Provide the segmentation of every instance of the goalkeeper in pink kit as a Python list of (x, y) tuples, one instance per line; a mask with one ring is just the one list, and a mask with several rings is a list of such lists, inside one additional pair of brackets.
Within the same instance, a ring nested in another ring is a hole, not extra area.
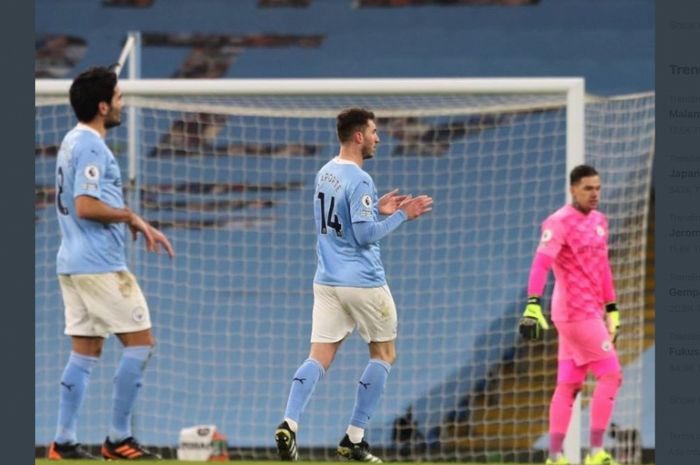
[(550, 444), (547, 465), (569, 465), (562, 453), (562, 446), (571, 416), (573, 403), (589, 371), (596, 377), (596, 383), (591, 404), (590, 427), (590, 452), (585, 459), (585, 465), (617, 465), (611, 455), (603, 449), (603, 438), (611, 417), (617, 393), (622, 381), (621, 368), (614, 345), (620, 324), (612, 275), (608, 257), (608, 226), (606, 216), (597, 211), (601, 185), (600, 178), (594, 167), (579, 165), (570, 172), (570, 189), (572, 201), (549, 216), (542, 224), (542, 235), (532, 264), (528, 285), (528, 302), (519, 325), (520, 332), (526, 339), (537, 340), (549, 326), (542, 313), (540, 300), (545, 286), (549, 269), (553, 268), (555, 283), (552, 299), (551, 316), (558, 333), (558, 366), (556, 387), (550, 404), (549, 421)]

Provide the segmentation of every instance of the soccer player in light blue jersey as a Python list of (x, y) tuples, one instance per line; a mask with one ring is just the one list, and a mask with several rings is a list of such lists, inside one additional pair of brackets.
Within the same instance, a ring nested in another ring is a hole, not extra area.
[(329, 368), (343, 340), (356, 328), (368, 345), (370, 359), (359, 380), (354, 408), (346, 432), (337, 449), (339, 455), (350, 460), (369, 462), (382, 462), (371, 453), (363, 435), (380, 399), (388, 375), (396, 356), (397, 312), (386, 279), (380, 255), (379, 241), (406, 221), (415, 219), (431, 210), (433, 201), (429, 196), (398, 195), (397, 189), (379, 198), (372, 177), (362, 169), (364, 160), (373, 158), (379, 140), (373, 112), (359, 108), (349, 108), (337, 115), (337, 133), (341, 146), (339, 155), (324, 165), (316, 175), (313, 205), (317, 236), (317, 251), (318, 263), (313, 285), (314, 297), (310, 354), (294, 374), (283, 421), (276, 429), (275, 438), (280, 458), (287, 461), (298, 461), (296, 437), (300, 417), (317, 383)]
[(143, 372), (154, 343), (148, 306), (137, 281), (127, 268), (124, 247), (127, 226), (135, 241), (139, 233), (143, 235), (148, 251), (159, 253), (162, 248), (173, 258), (174, 251), (166, 236), (124, 205), (120, 170), (113, 154), (104, 141), (107, 130), (121, 123), (122, 95), (115, 72), (105, 68), (92, 68), (75, 77), (70, 89), (70, 101), (79, 122), (64, 138), (58, 153), (56, 171), (56, 208), (61, 234), (61, 242), (57, 257), (57, 271), (65, 308), (65, 333), (71, 337), (72, 350), (60, 380), (60, 400), (56, 435), (48, 450), (48, 459), (96, 459), (78, 443), (76, 436), (77, 419), (86, 394), (92, 370), (100, 357), (105, 337), (114, 333), (125, 347), (114, 377), (114, 384), (111, 428), (100, 452), (105, 459), (155, 459), (160, 458), (141, 446), (132, 436), (130, 426), (131, 412), (143, 379)]

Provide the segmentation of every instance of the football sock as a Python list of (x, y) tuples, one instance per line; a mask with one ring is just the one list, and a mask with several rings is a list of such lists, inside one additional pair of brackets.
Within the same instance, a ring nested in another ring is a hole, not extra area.
[(60, 395), (57, 430), (56, 431), (55, 442), (60, 444), (76, 442), (76, 428), (78, 415), (84, 400), (92, 369), (99, 358), (78, 354), (72, 351), (63, 372), (60, 383)]
[(561, 452), (564, 439), (571, 417), (573, 404), (577, 394), (580, 389), (580, 385), (573, 383), (558, 383), (556, 387), (550, 404), (549, 421), (549, 437), (550, 443), (549, 450), (550, 456)]
[(109, 434), (109, 440), (114, 443), (131, 436), (131, 427), (130, 420), (133, 407), (139, 390), (142, 385), (143, 374), (145, 366), (151, 354), (151, 346), (132, 346), (124, 348), (121, 359), (114, 378), (113, 403), (113, 411), (112, 422)]
[(319, 362), (313, 359), (309, 358), (302, 363), (294, 374), (285, 412), (284, 417), (298, 423), (301, 415), (311, 396), (317, 383), (324, 375), (325, 371)]
[(612, 414), (616, 396), (621, 383), (621, 377), (619, 373), (613, 373), (598, 376), (591, 404), (591, 415), (590, 422), (591, 426), (590, 437), (590, 443), (591, 447), (602, 447), (604, 434)]
[(391, 365), (379, 359), (370, 359), (358, 383), (356, 394), (356, 399), (351, 418), (350, 425), (364, 429), (368, 424), (377, 406), (384, 389), (385, 384), (391, 369)]

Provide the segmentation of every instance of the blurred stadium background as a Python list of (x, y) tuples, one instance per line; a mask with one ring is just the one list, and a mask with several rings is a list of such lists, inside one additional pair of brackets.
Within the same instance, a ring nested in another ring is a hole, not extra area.
[[(148, 219), (157, 222), (170, 236), (180, 256), (173, 262), (143, 254), (139, 246), (130, 251), (131, 264), (149, 300), (159, 347), (149, 367), (134, 420), (134, 431), (144, 443), (166, 448), (174, 446), (181, 427), (214, 422), (226, 436), (234, 456), (273, 458), (272, 431), (283, 413), (289, 379), (308, 349), (312, 278), (316, 260), (308, 201), (315, 171), (337, 151), (332, 116), (342, 106), (361, 102), (377, 110), (383, 142), (376, 160), (367, 165), (379, 188), (432, 193), (438, 205), (430, 221), (408, 225), (383, 243), (383, 254), (400, 314), (399, 357), (368, 439), (389, 458), (439, 458), (540, 460), (546, 444), (546, 410), (554, 379), (554, 337), (534, 346), (523, 345), (514, 332), (541, 220), (564, 201), (564, 111), (558, 96), (527, 96), (518, 101), (429, 99), (407, 102), (377, 98), (272, 101), (264, 99), (158, 99), (138, 103), (141, 132), (136, 182), (126, 195)], [(129, 30), (142, 33), (142, 78), (509, 77), (582, 76), (586, 81), (586, 159), (603, 172), (604, 196), (601, 209), (611, 216), (613, 260), (628, 330), (624, 356), (626, 381), (607, 446), (639, 442), (649, 463), (654, 449), (654, 227), (650, 164), (653, 151), (653, 4), (651, 0), (592, 1), (588, 0), (61, 0), (36, 0), (36, 79), (70, 79), (86, 67), (115, 63)], [(69, 350), (53, 263), (59, 238), (54, 213), (53, 173), (57, 143), (73, 123), (70, 108), (61, 102), (37, 103), (36, 137), (36, 442), (38, 454), (52, 439), (56, 421), (57, 383)], [(366, 358), (366, 350), (356, 336), (346, 344), (306, 411), (299, 443), (309, 456), (324, 458), (340, 437), (352, 405), (355, 379)], [(101, 443), (109, 423), (111, 376), (119, 353), (113, 339), (94, 375), (79, 427), (81, 442)], [(126, 174), (126, 128), (116, 129), (109, 141)]]

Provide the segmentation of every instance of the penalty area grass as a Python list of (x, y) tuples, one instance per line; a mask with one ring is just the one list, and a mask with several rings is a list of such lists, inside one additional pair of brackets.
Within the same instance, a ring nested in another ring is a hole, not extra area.
[[(260, 461), (248, 461), (232, 460), (228, 462), (200, 462), (172, 460), (142, 461), (134, 461), (141, 465), (200, 465), (204, 464), (229, 463), (232, 465), (288, 465), (290, 462), (258, 460)], [(62, 463), (71, 464), (95, 463), (95, 461), (87, 460), (63, 460)], [(36, 459), (35, 465), (55, 465), (57, 462), (46, 459)], [(498, 463), (482, 463), (476, 464), (459, 462), (459, 465), (514, 465), (516, 464)], [(338, 460), (326, 462), (320, 461), (301, 461), (297, 463), (306, 463), (310, 464), (319, 463), (346, 463)], [(417, 462), (388, 462), (394, 465), (415, 465)], [(445, 465), (450, 462), (431, 463), (429, 462), (420, 462), (420, 465)], [(111, 463), (129, 463), (129, 461), (119, 461)]]

